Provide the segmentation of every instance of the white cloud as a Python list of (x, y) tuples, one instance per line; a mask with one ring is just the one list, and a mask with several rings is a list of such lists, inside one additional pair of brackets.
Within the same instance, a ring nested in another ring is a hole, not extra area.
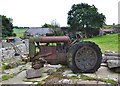
[(57, 22), (60, 23), (61, 26), (66, 26), (67, 24), (67, 14), (73, 4), (75, 4), (83, 2), (87, 3), (91, 5), (94, 4), (98, 9), (98, 11), (103, 13), (106, 17), (106, 23), (108, 24), (117, 23), (118, 21), (118, 1), (120, 0), (103, 0), (105, 1), (97, 0), (98, 1), (94, 0), (0, 0), (1, 4), (0, 5), (0, 14), (5, 15), (8, 17), (14, 18), (13, 19), (13, 24), (19, 26), (40, 26), (44, 24), (45, 23), (49, 23), (53, 20), (56, 19)]

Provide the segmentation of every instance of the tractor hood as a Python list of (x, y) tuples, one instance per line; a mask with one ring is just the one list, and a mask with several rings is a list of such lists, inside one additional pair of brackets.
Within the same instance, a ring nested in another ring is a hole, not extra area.
[(30, 40), (28, 41), (33, 42), (38, 42), (43, 43), (56, 42), (61, 42), (70, 43), (71, 41), (69, 37), (67, 36), (42, 36), (38, 38), (30, 38)]

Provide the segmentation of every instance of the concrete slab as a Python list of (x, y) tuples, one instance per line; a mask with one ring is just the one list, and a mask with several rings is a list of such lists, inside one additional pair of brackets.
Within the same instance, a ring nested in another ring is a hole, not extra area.
[(118, 81), (118, 75), (120, 74), (116, 73), (115, 73), (111, 71), (106, 67), (101, 66), (96, 73), (98, 78), (109, 79), (114, 79), (112, 80)]
[[(107, 79), (116, 80), (114, 81), (118, 82), (118, 79), (120, 76), (119, 74), (114, 72), (110, 71), (107, 67), (101, 66), (96, 73), (81, 73), (84, 75), (92, 77), (98, 79)], [(66, 71), (62, 73), (64, 77), (65, 76), (69, 76), (67, 77), (76, 76), (78, 77), (78, 75), (73, 73), (72, 72), (71, 70), (67, 69), (68, 70), (64, 70)], [(80, 76), (79, 77), (80, 79)], [(119, 77), (118, 77), (118, 76), (119, 76)]]
[(24, 84), (23, 80), (24, 80), (26, 75), (26, 71), (24, 71), (20, 73), (16, 76), (15, 77), (5, 81), (2, 81), (2, 84)]

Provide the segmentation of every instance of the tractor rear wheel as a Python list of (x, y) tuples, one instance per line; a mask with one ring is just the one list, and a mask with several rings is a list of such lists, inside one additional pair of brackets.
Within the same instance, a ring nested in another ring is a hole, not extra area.
[(76, 73), (84, 72), (85, 73), (92, 73), (96, 71), (97, 71), (101, 64), (102, 60), (102, 54), (100, 48), (95, 43), (91, 42), (79, 42), (75, 44), (70, 47), (67, 54), (67, 62), (72, 71)]

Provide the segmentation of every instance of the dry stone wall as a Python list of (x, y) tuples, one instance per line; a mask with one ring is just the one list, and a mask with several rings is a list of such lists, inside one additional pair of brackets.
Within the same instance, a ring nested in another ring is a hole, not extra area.
[(120, 53), (119, 53), (112, 51), (108, 50), (110, 51), (105, 51), (105, 53), (103, 57), (103, 62), (106, 63), (107, 63), (108, 68), (114, 70), (112, 71), (119, 72), (120, 74)]

